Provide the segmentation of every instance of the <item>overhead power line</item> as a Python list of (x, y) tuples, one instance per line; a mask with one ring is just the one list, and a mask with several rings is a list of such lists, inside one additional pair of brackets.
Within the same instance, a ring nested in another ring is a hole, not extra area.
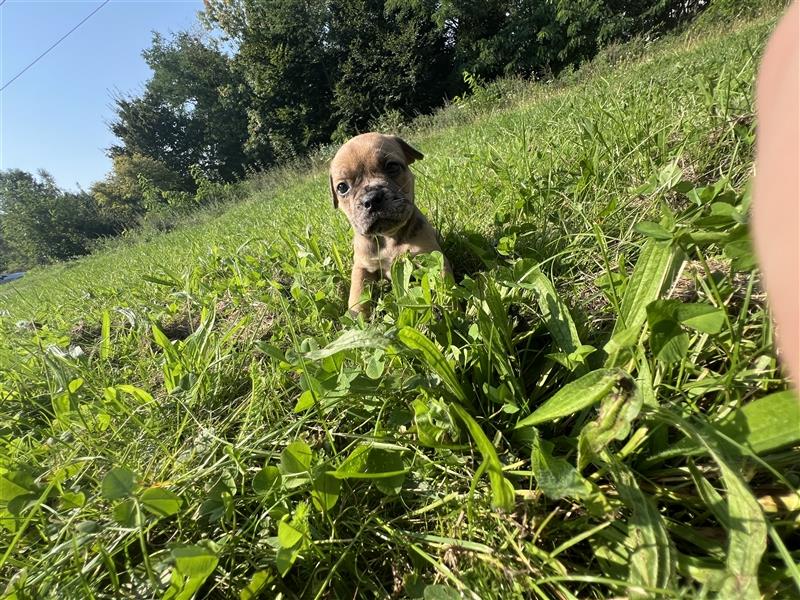
[[(4, 90), (12, 83), (43, 58), (57, 46), (107, 4), (111, 1), (109, 0), (105, 0), (83, 19), (36, 58), (0, 88), (0, 93)], [(1, 7), (6, 0), (2, 0), (0, 4)]]

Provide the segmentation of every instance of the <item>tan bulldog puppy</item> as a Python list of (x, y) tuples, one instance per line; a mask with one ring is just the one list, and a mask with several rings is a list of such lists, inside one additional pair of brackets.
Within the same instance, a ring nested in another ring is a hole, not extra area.
[[(413, 255), (440, 250), (435, 231), (415, 205), (414, 198), (414, 177), (408, 166), (416, 160), (422, 159), (423, 155), (399, 137), (374, 133), (365, 133), (352, 138), (338, 150), (330, 165), (330, 185), (334, 208), (342, 208), (354, 230), (354, 259), (348, 305), (352, 313), (367, 312), (367, 307), (361, 297), (366, 282), (378, 280), (382, 277), (390, 278), (391, 265), (396, 258), (405, 253)], [(446, 271), (451, 271), (445, 258)]]

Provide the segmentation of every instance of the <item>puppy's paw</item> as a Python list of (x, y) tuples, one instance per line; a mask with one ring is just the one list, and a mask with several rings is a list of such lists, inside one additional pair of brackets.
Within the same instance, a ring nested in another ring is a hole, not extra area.
[(362, 315), (365, 319), (370, 317), (370, 303), (367, 301), (363, 301), (352, 306), (348, 309), (346, 314), (352, 318), (357, 319)]

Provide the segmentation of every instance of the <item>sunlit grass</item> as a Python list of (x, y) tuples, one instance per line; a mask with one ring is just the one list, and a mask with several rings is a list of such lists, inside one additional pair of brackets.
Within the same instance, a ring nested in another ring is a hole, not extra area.
[(363, 597), (453, 598), (790, 597), (800, 593), (797, 563), (798, 405), (778, 369), (773, 332), (746, 235), (754, 132), (752, 92), (758, 55), (774, 22), (761, 20), (724, 33), (691, 34), (656, 43), (615, 67), (600, 61), (556, 84), (499, 83), (402, 133), (427, 156), (415, 166), (419, 203), (440, 231), (458, 283), (442, 282), (439, 256), (396, 263), (392, 282), (375, 291), (376, 309), (368, 323), (344, 316), (351, 240), (344, 217), (330, 206), (324, 169), (288, 172), (231, 209), (169, 233), (134, 239), (77, 262), (42, 269), (0, 289), (0, 527), (0, 578), (16, 598)]

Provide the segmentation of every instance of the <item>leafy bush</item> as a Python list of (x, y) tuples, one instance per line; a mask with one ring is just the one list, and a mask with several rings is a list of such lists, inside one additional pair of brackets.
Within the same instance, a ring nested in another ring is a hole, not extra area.
[(242, 191), (241, 186), (233, 183), (223, 183), (210, 180), (205, 175), (202, 169), (198, 166), (191, 166), (190, 171), (193, 178), (196, 189), (193, 200), (198, 206), (206, 206), (212, 204), (222, 204), (240, 199), (242, 196)]
[(61, 190), (49, 174), (41, 171), (38, 178), (19, 170), (0, 171), (0, 225), (5, 253), (6, 268), (25, 268), (54, 261), (67, 259), (88, 253), (92, 240), (115, 233), (115, 229), (107, 214), (99, 207), (92, 196), (84, 192), (72, 193)]
[[(152, 203), (152, 197), (147, 195), (148, 186), (169, 191), (187, 191), (191, 185), (177, 174), (169, 169), (162, 163), (150, 157), (137, 153), (130, 155), (118, 155), (113, 158), (112, 170), (105, 180), (93, 184), (90, 190), (100, 206), (115, 218), (122, 227), (133, 227), (137, 219)], [(142, 186), (143, 180), (147, 185), (144, 189)]]

